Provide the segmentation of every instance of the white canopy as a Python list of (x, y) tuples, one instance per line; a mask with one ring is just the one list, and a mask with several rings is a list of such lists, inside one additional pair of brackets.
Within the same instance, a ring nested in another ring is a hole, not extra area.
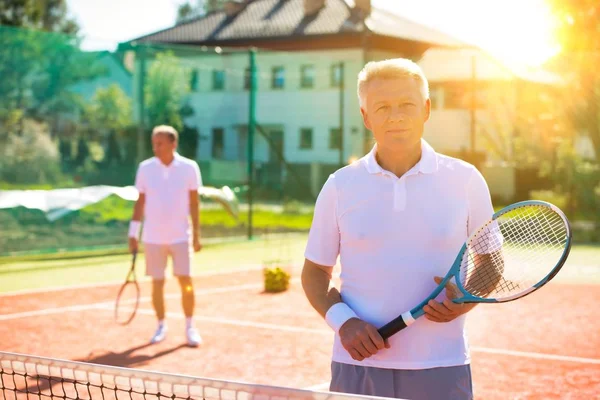
[[(0, 209), (17, 207), (21, 206), (32, 209), (38, 209), (46, 213), (47, 220), (54, 221), (69, 213), (100, 201), (113, 194), (130, 201), (136, 201), (139, 195), (137, 189), (133, 186), (120, 187), (101, 185), (87, 187), (45, 190), (0, 190)], [(225, 186), (221, 188), (207, 187), (202, 187), (198, 190), (200, 196), (211, 199), (220, 203), (233, 217), (237, 218), (239, 210), (237, 197), (229, 187)]]

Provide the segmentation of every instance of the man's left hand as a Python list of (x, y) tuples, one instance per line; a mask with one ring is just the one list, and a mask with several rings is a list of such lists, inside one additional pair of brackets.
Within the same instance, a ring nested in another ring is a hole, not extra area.
[[(446, 297), (448, 297), (441, 302), (431, 299), (424, 308), (426, 318), (431, 321), (438, 322), (448, 322), (453, 320), (459, 316), (471, 310), (474, 305), (461, 303), (462, 304), (457, 304), (452, 301), (452, 299), (457, 298), (460, 292), (454, 283), (449, 282), (445, 285)], [(435, 283), (440, 284), (443, 279), (442, 277), (434, 277)]]
[(199, 252), (202, 248), (202, 245), (199, 238), (195, 238), (193, 241), (193, 248), (195, 252)]

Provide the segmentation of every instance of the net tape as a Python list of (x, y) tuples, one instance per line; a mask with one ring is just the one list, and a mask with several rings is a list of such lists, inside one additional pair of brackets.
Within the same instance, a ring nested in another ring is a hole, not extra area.
[(146, 371), (142, 370), (100, 365), (5, 352), (0, 352), (0, 392), (3, 400), (12, 399), (160, 399), (173, 399), (264, 400), (293, 399), (338, 400), (380, 399), (381, 397), (358, 396), (337, 393), (244, 383)]

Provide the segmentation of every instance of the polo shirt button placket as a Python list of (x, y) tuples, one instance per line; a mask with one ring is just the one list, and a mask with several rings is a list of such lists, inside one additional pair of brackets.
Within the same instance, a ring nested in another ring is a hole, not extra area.
[(405, 177), (401, 177), (403, 178), (397, 179), (394, 183), (394, 211), (401, 211), (405, 210), (406, 204), (406, 181)]

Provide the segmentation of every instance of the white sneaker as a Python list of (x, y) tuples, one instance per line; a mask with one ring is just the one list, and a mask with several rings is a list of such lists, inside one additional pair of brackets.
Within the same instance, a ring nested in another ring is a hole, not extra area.
[(166, 324), (161, 324), (163, 325), (159, 325), (151, 340), (152, 345), (153, 344), (161, 342), (165, 339), (168, 329)]
[(191, 327), (186, 329), (187, 339), (188, 345), (192, 347), (198, 347), (201, 343), (202, 345), (202, 339), (198, 332), (195, 328)]

